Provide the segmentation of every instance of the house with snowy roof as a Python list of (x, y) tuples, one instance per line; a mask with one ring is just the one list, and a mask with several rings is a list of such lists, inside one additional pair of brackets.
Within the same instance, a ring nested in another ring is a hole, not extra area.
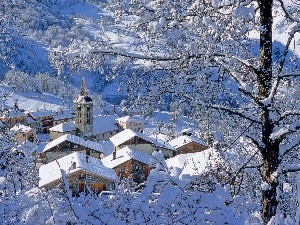
[(15, 109), (11, 110), (8, 110), (2, 113), (0, 118), (5, 125), (7, 125), (7, 127), (11, 128), (17, 124), (19, 123), (24, 124), (26, 124), (27, 119), (28, 115), (23, 111), (19, 109)]
[(34, 123), (37, 122), (30, 117), (28, 115), (26, 119), (26, 124), (31, 127), (34, 127)]
[(115, 146), (114, 150), (117, 151), (126, 146), (131, 147), (138, 150), (150, 155), (152, 155), (153, 151), (161, 151), (163, 155), (167, 158), (173, 157), (176, 153), (175, 149), (167, 143), (163, 143), (153, 138), (149, 137), (144, 134), (130, 129), (126, 129), (110, 138), (110, 140), (114, 145)]
[(53, 126), (55, 126), (62, 123), (67, 122), (72, 122), (75, 116), (70, 112), (68, 111), (58, 111), (60, 112), (56, 112), (56, 113), (53, 117)]
[(24, 142), (28, 140), (30, 141), (34, 141), (36, 138), (36, 133), (35, 129), (32, 128), (21, 124), (16, 124), (15, 126), (10, 129), (10, 131), (14, 133), (15, 140), (16, 139), (20, 141), (20, 142)]
[(117, 119), (119, 129), (121, 130), (130, 129), (135, 131), (142, 132), (143, 130), (144, 123), (144, 119), (140, 116), (136, 115), (132, 116), (127, 116), (121, 117)]
[(107, 155), (111, 154), (111, 152), (110, 152), (105, 149), (103, 149), (101, 144), (89, 140), (85, 140), (84, 138), (70, 134), (66, 134), (54, 140), (49, 142), (44, 148), (42, 152), (39, 157), (42, 162), (46, 163), (51, 162), (74, 152), (80, 152), (89, 156), (91, 156), (100, 159)]
[(54, 140), (66, 134), (69, 134), (76, 135), (76, 126), (74, 122), (63, 122), (49, 129), (50, 133), (50, 141)]
[(99, 141), (110, 140), (108, 139), (118, 133), (118, 127), (114, 124), (116, 119), (118, 118), (118, 115), (114, 114), (116, 115), (103, 115), (95, 116), (93, 119), (93, 136), (94, 140)]
[(131, 147), (127, 146), (117, 151), (116, 151), (102, 159), (102, 162), (106, 167), (114, 169), (116, 173), (121, 180), (125, 178), (131, 178), (133, 182), (137, 183), (141, 183), (146, 181), (151, 169), (150, 165), (151, 155), (142, 152)]
[(49, 129), (53, 126), (53, 117), (55, 114), (56, 113), (51, 110), (40, 110), (33, 112), (29, 112), (28, 115), (29, 116), (35, 121), (37, 122), (33, 123), (32, 124), (33, 128), (34, 128), (39, 132), (45, 133), (49, 133)]
[(168, 142), (172, 147), (176, 149), (176, 154), (184, 154), (191, 153), (200, 152), (204, 150), (208, 149), (208, 145), (202, 140), (193, 136), (183, 135)]
[(57, 160), (41, 166), (39, 170), (39, 178), (40, 176), (39, 187), (42, 188), (46, 188), (50, 189), (52, 188), (61, 187), (64, 183), (65, 177), (68, 182), (70, 190), (74, 196), (78, 195), (80, 192), (84, 192), (93, 191), (98, 193), (102, 191), (114, 189), (115, 185), (119, 180), (114, 170), (110, 168), (104, 166), (100, 159), (93, 158), (79, 152), (75, 152), (65, 156)]

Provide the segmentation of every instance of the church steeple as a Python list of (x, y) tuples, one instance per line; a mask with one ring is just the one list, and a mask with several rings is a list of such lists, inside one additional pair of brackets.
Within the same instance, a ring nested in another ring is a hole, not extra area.
[(93, 101), (88, 95), (84, 76), (82, 76), (81, 89), (77, 97), (74, 101), (75, 122), (77, 127), (79, 136), (80, 136), (86, 139), (92, 139), (93, 133)]
[(80, 96), (87, 96), (88, 94), (85, 81), (84, 75), (82, 75), (81, 86)]

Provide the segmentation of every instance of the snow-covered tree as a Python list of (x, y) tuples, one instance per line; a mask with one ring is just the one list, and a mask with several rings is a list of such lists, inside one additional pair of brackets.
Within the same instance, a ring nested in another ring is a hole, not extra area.
[[(296, 164), (294, 158), (299, 147), (299, 98), (294, 94), (299, 92), (299, 59), (296, 52), (300, 28), (299, 17), (300, 5), (293, 1), (271, 0), (186, 1), (178, 0), (173, 1), (165, 0), (124, 0), (122, 1), (110, 1), (110, 7), (114, 13), (115, 23), (115, 35), (119, 35), (119, 39), (108, 38), (105, 33), (97, 40), (81, 43), (76, 42), (77, 46), (58, 51), (65, 60), (74, 65), (79, 65), (83, 68), (98, 69), (106, 59), (112, 60), (112, 56), (117, 56), (112, 63), (124, 69), (134, 63), (142, 68), (135, 75), (129, 74), (128, 90), (133, 90), (131, 97), (136, 98), (136, 88), (139, 88), (139, 97), (144, 99), (144, 105), (154, 105), (165, 101), (166, 95), (170, 96), (181, 105), (187, 103), (190, 108), (186, 111), (195, 118), (200, 120), (208, 109), (217, 112), (224, 122), (233, 121), (240, 124), (242, 133), (255, 145), (257, 150), (253, 154), (260, 156), (261, 170), (262, 217), (265, 225), (275, 214), (281, 201), (277, 194), (281, 175), (290, 171), (286, 165)], [(123, 40), (125, 45), (117, 44)], [(228, 128), (233, 123), (228, 122)], [(217, 116), (211, 120), (217, 120)], [(128, 48), (127, 43), (132, 47)]]

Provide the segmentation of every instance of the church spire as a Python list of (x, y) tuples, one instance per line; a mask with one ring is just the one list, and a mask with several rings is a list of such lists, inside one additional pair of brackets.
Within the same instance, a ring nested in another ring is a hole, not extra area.
[(85, 81), (84, 75), (82, 75), (81, 88), (80, 95), (83, 96), (87, 96), (88, 95)]

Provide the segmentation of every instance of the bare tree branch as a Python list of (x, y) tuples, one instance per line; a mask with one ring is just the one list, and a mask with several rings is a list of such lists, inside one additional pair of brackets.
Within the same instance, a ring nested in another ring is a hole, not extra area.
[(244, 113), (240, 111), (242, 110), (236, 110), (232, 108), (221, 105), (210, 104), (206, 106), (209, 108), (212, 108), (213, 109), (225, 111), (225, 112), (233, 114), (250, 121), (258, 124), (261, 124), (261, 121), (257, 118), (251, 118), (251, 115), (244, 114)]

